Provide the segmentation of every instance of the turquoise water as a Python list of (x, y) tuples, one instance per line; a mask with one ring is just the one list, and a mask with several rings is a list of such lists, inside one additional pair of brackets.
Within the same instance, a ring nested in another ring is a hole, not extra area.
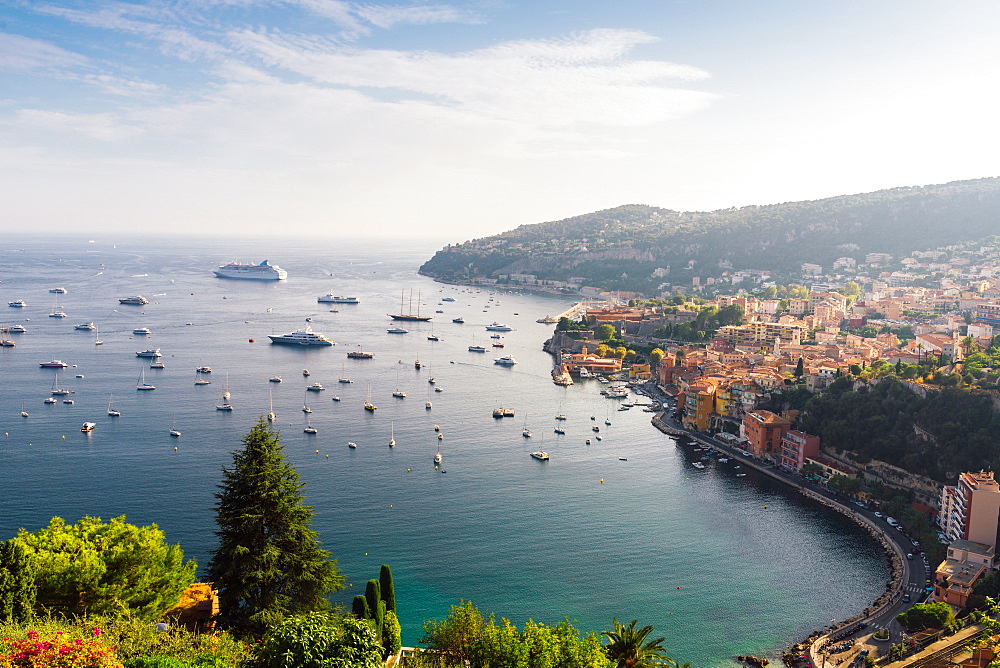
[[(385, 562), (393, 566), (406, 644), (418, 642), (423, 619), (442, 618), (462, 598), (513, 621), (573, 619), (583, 630), (605, 630), (613, 617), (655, 625), (673, 656), (696, 666), (731, 665), (734, 654), (768, 654), (866, 606), (882, 590), (888, 571), (874, 543), (847, 521), (822, 511), (753, 473), (739, 479), (723, 465), (691, 468), (686, 451), (650, 426), (647, 412), (618, 412), (593, 380), (562, 389), (549, 381), (550, 358), (540, 350), (552, 328), (534, 319), (565, 309), (566, 300), (531, 294), (492, 294), (437, 284), (414, 273), (435, 248), (398, 248), (269, 240), (179, 242), (118, 239), (23, 240), (3, 247), (0, 269), (1, 302), (25, 298), (28, 309), (9, 309), (0, 323), (28, 320), (15, 349), (0, 348), (0, 509), (0, 539), (23, 527), (35, 530), (55, 514), (73, 520), (87, 514), (158, 524), (202, 565), (214, 543), (212, 493), (242, 434), (273, 404), (289, 458), (299, 470), (316, 513), (315, 527), (353, 585), (334, 599), (345, 604)], [(288, 282), (268, 283), (215, 279), (210, 270), (233, 259), (270, 260), (290, 271)], [(432, 321), (440, 342), (427, 341), (430, 323), (405, 323), (409, 335), (386, 334), (402, 291), (411, 289)], [(268, 345), (267, 336), (302, 328), (307, 319), (339, 345), (321, 349)], [(75, 365), (60, 374), (60, 384), (74, 388), (74, 405), (44, 405), (55, 375), (37, 364), (56, 357)], [(150, 370), (133, 353), (160, 346), (166, 369)], [(316, 297), (329, 292), (359, 296), (358, 306), (316, 304)], [(494, 350), (485, 325), (497, 319), (513, 326)], [(119, 306), (116, 298), (141, 293), (153, 302), (145, 307)], [(212, 365), (211, 385), (194, 386), (196, 365)], [(216, 412), (227, 377), (235, 411)], [(442, 429), (443, 470), (433, 469), (437, 424)], [(373, 361), (348, 360), (345, 353), (360, 346), (377, 354)], [(308, 401), (317, 436), (304, 435), (303, 401)], [(57, 298), (46, 290), (66, 286), (57, 303), (70, 317), (48, 318)], [(515, 419), (493, 420), (490, 412), (498, 405), (515, 407)], [(73, 325), (96, 321), (104, 346)], [(553, 434), (555, 413), (567, 414), (565, 437)], [(369, 415), (361, 406), (370, 382), (377, 412)], [(157, 390), (135, 392), (140, 369)], [(491, 363), (503, 353), (519, 360), (511, 369)], [(99, 424), (89, 436), (78, 430), (84, 419)], [(105, 415), (110, 393), (122, 417)], [(584, 445), (596, 423), (604, 440)], [(552, 458), (540, 463), (527, 454), (541, 448)], [(327, 386), (318, 396), (304, 391), (313, 381)], [(152, 329), (150, 338), (131, 335), (138, 325)], [(486, 355), (467, 352), (471, 343), (487, 345)], [(179, 440), (168, 436), (171, 425), (184, 432)], [(392, 423), (398, 446), (387, 448)], [(445, 391), (432, 393), (429, 376)], [(31, 417), (20, 418), (22, 400)], [(397, 386), (409, 396), (392, 398)], [(355, 382), (337, 383), (343, 373)]]

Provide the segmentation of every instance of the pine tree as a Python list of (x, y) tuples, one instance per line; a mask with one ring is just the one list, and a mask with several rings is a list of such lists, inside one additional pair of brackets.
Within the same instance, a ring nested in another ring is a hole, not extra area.
[(243, 439), (244, 449), (234, 453), (232, 469), (223, 469), (223, 478), (216, 495), (216, 520), (219, 545), (212, 552), (207, 572), (220, 593), (220, 623), (239, 635), (258, 637), (284, 617), (329, 608), (326, 594), (343, 588), (343, 577), (329, 553), (321, 547), (317, 533), (310, 528), (314, 510), (304, 503), (299, 475), (283, 456), (283, 446), (277, 434), (262, 417)]

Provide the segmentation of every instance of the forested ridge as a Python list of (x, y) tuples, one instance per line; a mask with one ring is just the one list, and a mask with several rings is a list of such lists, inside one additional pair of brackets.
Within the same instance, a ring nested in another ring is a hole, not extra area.
[(888, 253), (899, 259), (914, 251), (973, 241), (995, 234), (1000, 224), (1000, 178), (988, 178), (937, 185), (898, 188), (817, 200), (735, 208), (706, 212), (683, 212), (643, 205), (627, 205), (555, 221), (521, 226), (501, 234), (445, 247), (421, 267), (421, 273), (439, 278), (457, 280), (511, 273), (533, 273), (541, 278), (564, 280), (575, 275), (607, 289), (631, 289), (649, 291), (663, 281), (686, 282), (693, 276), (714, 277), (738, 270), (767, 270), (779, 275), (799, 274), (801, 263), (815, 263), (828, 269), (838, 257), (849, 256), (862, 260), (868, 252)]

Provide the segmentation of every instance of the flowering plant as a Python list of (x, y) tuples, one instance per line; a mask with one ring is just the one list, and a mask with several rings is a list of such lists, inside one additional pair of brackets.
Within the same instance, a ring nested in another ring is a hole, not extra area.
[(78, 638), (63, 632), (57, 632), (49, 639), (42, 638), (39, 632), (32, 630), (27, 631), (25, 640), (7, 637), (0, 639), (0, 668), (122, 668), (116, 658), (114, 648), (108, 646), (100, 639), (101, 631), (100, 627), (94, 627), (89, 637)]

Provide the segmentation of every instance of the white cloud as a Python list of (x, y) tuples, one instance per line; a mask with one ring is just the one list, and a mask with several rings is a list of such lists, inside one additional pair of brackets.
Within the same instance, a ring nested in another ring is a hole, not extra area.
[(61, 48), (51, 43), (15, 34), (0, 33), (0, 70), (9, 71), (27, 71), (40, 69), (69, 68), (86, 65), (88, 59), (84, 57)]
[(472, 12), (445, 5), (402, 6), (376, 5), (357, 5), (353, 10), (356, 14), (378, 28), (389, 29), (399, 25), (425, 25), (441, 23), (451, 23), (480, 24), (484, 22), (482, 17)]

